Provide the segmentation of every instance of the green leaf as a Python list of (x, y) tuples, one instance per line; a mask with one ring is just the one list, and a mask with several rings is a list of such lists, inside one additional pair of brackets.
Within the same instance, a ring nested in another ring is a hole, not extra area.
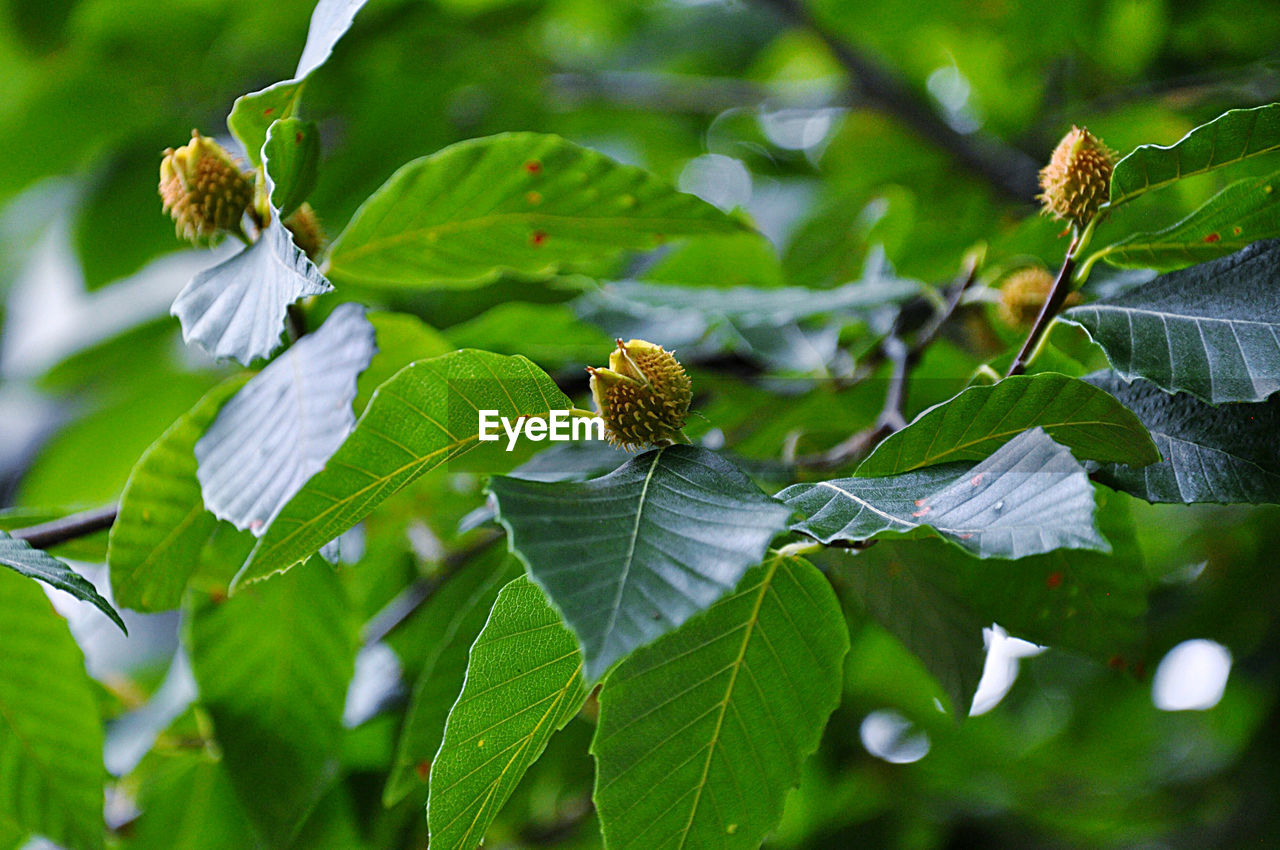
[(1115, 296), (1068, 310), (1064, 318), (1080, 325), (1103, 347), (1114, 369), (1127, 380), (1142, 376), (1168, 392), (1188, 392), (1208, 402), (1261, 401), (1280, 389), (1280, 288), (1274, 284), (1280, 276), (1280, 240), (1252, 244), (1236, 254), (1167, 274)]
[(296, 109), (308, 76), (326, 61), (337, 43), (350, 27), (365, 0), (319, 0), (313, 12), (306, 42), (293, 78), (236, 99), (227, 121), (228, 129), (244, 146), (255, 168), (262, 164), (261, 152), (266, 141), (270, 125), (277, 120), (290, 118)]
[(480, 351), (465, 350), (409, 365), (384, 384), (375, 393), (352, 433), (319, 473), (312, 477), (281, 511), (237, 577), (237, 584), (253, 581), (290, 568), (363, 519), (376, 505), (421, 475), (478, 448), (478, 409), (492, 409), (509, 418), (525, 415), (546, 416), (550, 410), (571, 408), (571, 403), (548, 376), (523, 357), (508, 357)]
[(888, 476), (941, 463), (981, 460), (1027, 428), (1040, 427), (1056, 442), (1069, 448), (1077, 458), (1141, 466), (1159, 461), (1160, 455), (1139, 419), (1108, 393), (1080, 380), (1056, 373), (1009, 377), (992, 386), (972, 386), (950, 400), (923, 411), (910, 425), (886, 438), (856, 470), (857, 477)]
[(319, 129), (315, 123), (294, 118), (287, 118), (273, 122), (269, 128), (263, 150), (263, 168), (271, 177), (273, 186), (269, 201), (281, 219), (285, 219), (304, 202), (316, 183), (320, 150)]
[[(73, 850), (103, 847), (104, 768), (102, 760), (103, 734), (93, 689), (85, 670), (83, 657), (67, 626), (38, 586), (8, 571), (0, 570), (0, 749), (0, 820), (10, 820), (26, 831), (41, 834)], [(11, 541), (0, 534), (0, 547)]]
[(194, 605), (187, 620), (186, 644), (203, 706), (208, 710), (230, 779), (252, 819), (273, 846), (284, 846), (337, 776), (343, 736), (342, 716), (357, 646), (356, 628), (339, 580), (329, 566), (316, 558), (308, 566), (220, 601), (210, 599)]
[(1107, 550), (1107, 544), (1094, 525), (1094, 494), (1085, 471), (1065, 448), (1052, 441), (1039, 427), (1018, 435), (977, 465), (948, 464), (882, 478), (849, 478), (790, 486), (777, 495), (807, 518), (791, 527), (824, 543), (866, 540), (886, 532), (909, 533), (930, 529), (981, 557), (1019, 558), (1059, 548)]
[(600, 720), (592, 747), (598, 766), (594, 796), (606, 844), (611, 847), (756, 848), (779, 820), (787, 792), (799, 782), (801, 764), (817, 747), (827, 718), (840, 701), (843, 657), (850, 646), (842, 612), (825, 578), (809, 562), (776, 557), (747, 573), (737, 591), (658, 643), (640, 650), (609, 677), (600, 695)]
[(432, 763), (427, 815), (432, 846), (463, 848), (478, 847), (493, 818), (512, 793), (529, 766), (540, 756), (551, 736), (577, 714), (589, 694), (582, 677), (583, 661), (573, 637), (537, 586), (522, 576), (502, 589), (483, 630), (472, 648), (464, 686), (450, 713), (439, 752)]
[(253, 850), (261, 846), (251, 826), (244, 818), (244, 811), (226, 774), (225, 766), (202, 753), (181, 752), (173, 755), (153, 754), (149, 757), (159, 762), (144, 779), (138, 792), (138, 800), (142, 813), (133, 826), (131, 839), (126, 846), (131, 850), (220, 850), (231, 847)]
[(138, 460), (123, 491), (118, 517), (112, 526), (107, 553), (113, 597), (120, 606), (141, 611), (162, 611), (177, 608), (202, 552), (217, 526), (217, 519), (205, 509), (197, 476), (195, 446), (224, 403), (246, 382), (248, 375), (230, 378), (206, 394), (190, 411), (179, 418)]
[(375, 329), (376, 352), (367, 369), (362, 372), (358, 381), (358, 390), (354, 407), (358, 413), (366, 408), (375, 390), (406, 366), (415, 361), (444, 355), (462, 346), (452, 345), (445, 337), (412, 314), (377, 311), (366, 316)]
[(1137, 148), (1118, 162), (1113, 172), (1110, 190), (1110, 206), (1117, 206), (1153, 189), (1159, 188), (1179, 180), (1280, 149), (1280, 104), (1271, 104), (1251, 109), (1231, 110), (1208, 123), (1196, 128), (1171, 146), (1144, 145)]
[(11, 537), (5, 531), (0, 531), (0, 565), (10, 568), (23, 576), (38, 580), (50, 586), (68, 593), (79, 600), (89, 602), (105, 614), (127, 634), (127, 630), (120, 616), (107, 600), (100, 595), (91, 583), (64, 563), (41, 550), (34, 549), (22, 540)]
[(425, 787), (431, 762), (441, 743), (449, 712), (463, 686), (467, 669), (469, 650), (484, 626), (499, 592), (521, 570), (518, 561), (508, 554), (494, 550), (489, 556), (476, 559), (431, 596), (421, 613), (428, 627), (415, 635), (426, 655), (414, 684), (411, 700), (401, 728), (394, 761), (383, 794), (383, 804), (389, 807), (397, 803), (417, 787)]
[(603, 477), (583, 482), (536, 482), (501, 476), (493, 478), (488, 489), (497, 501), (498, 520), (508, 531), (511, 549), (528, 565), (529, 574), (547, 593), (579, 640), (589, 681), (597, 681), (615, 661), (677, 627), (734, 588), (749, 567), (760, 562), (772, 538), (785, 528), (790, 511), (763, 493), (736, 467), (706, 449), (678, 445), (647, 452)]
[(668, 237), (734, 231), (745, 226), (699, 199), (676, 191), (648, 173), (552, 135), (510, 133), (463, 142), (403, 166), (362, 205), (330, 250), (329, 269), (331, 275), (374, 287), (472, 287), (495, 280), (504, 270), (548, 275), (569, 263), (613, 256), (625, 250), (654, 248)]
[(969, 715), (987, 658), (982, 629), (989, 624), (969, 605), (956, 572), (945, 568), (949, 561), (969, 557), (938, 541), (912, 541), (882, 540), (876, 545), (858, 553), (830, 552), (822, 562), (835, 586), (846, 598), (852, 596), (865, 612), (923, 662), (948, 698), (952, 712), (957, 718)]
[(1258, 240), (1280, 236), (1280, 192), (1275, 191), (1280, 174), (1272, 174), (1259, 178), (1241, 180), (1228, 185), (1191, 214), (1174, 224), (1159, 231), (1134, 233), (1100, 251), (1095, 256), (1119, 267), (1156, 269), (1165, 272), (1228, 255)]
[(1128, 664), (1141, 659), (1144, 652), (1145, 616), (1150, 583), (1124, 497), (1099, 489), (1099, 525), (1112, 545), (1110, 553), (1060, 550), (1015, 561), (994, 559), (979, 560), (962, 556), (960, 561), (949, 560), (944, 549), (960, 555), (953, 548), (921, 540), (915, 557), (941, 571), (954, 562), (959, 571), (961, 593), (983, 619), (1035, 643), (1084, 654), (1110, 664), (1117, 656)]
[(356, 423), (352, 404), (357, 390), (357, 376), (369, 363), (375, 351), (375, 332), (359, 304), (344, 303), (332, 312), (320, 329), (303, 337), (251, 379), (222, 409), (194, 446), (204, 503), (215, 516), (261, 537), (281, 509), (308, 479), (322, 469)]
[(1170, 394), (1139, 378), (1127, 383), (1113, 373), (1099, 372), (1085, 379), (1106, 390), (1132, 410), (1150, 431), (1164, 460), (1139, 470), (1111, 464), (1104, 465), (1093, 475), (1103, 483), (1152, 502), (1197, 503), (1280, 503), (1280, 458), (1275, 437), (1280, 433), (1280, 395), (1261, 403), (1209, 405), (1185, 393)]
[(324, 294), (333, 288), (302, 250), (295, 245), (288, 230), (274, 216), (254, 243), (229, 259), (196, 275), (176, 297), (170, 311), (181, 322), (184, 342), (197, 344), (215, 358), (231, 358), (247, 366), (255, 359), (269, 356), (279, 345), (288, 305), (306, 296)]

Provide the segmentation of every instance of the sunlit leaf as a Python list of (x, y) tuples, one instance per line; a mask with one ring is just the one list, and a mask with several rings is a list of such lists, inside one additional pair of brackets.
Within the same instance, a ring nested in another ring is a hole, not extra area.
[(572, 636), (537, 586), (522, 576), (500, 592), (488, 621), (471, 650), (465, 684), (448, 717), (440, 749), (430, 768), (428, 820), (433, 845), (458, 848), (478, 846), (494, 817), (520, 781), (525, 771), (541, 754), (551, 736), (578, 713), (589, 693), (582, 677), (583, 660)]
[(1090, 459), (1140, 466), (1160, 460), (1155, 446), (1139, 419), (1111, 395), (1087, 383), (1055, 372), (1007, 378), (992, 386), (972, 386), (950, 400), (924, 411), (909, 425), (886, 438), (856, 470), (859, 477), (887, 476), (941, 463), (981, 460), (1028, 428), (1040, 427), (1056, 442), (1069, 448), (1078, 459)]
[(493, 281), (503, 270), (540, 274), (553, 272), (568, 263), (612, 256), (629, 249), (654, 248), (668, 237), (739, 230), (744, 225), (694, 196), (676, 191), (649, 173), (551, 135), (511, 133), (463, 142), (405, 165), (362, 205), (330, 250), (328, 269), (333, 277), (383, 288), (422, 287), (473, 287)]
[(840, 701), (842, 661), (849, 645), (843, 615), (826, 579), (808, 562), (776, 556), (746, 574), (736, 591), (664, 639), (635, 653), (609, 677), (600, 695), (600, 720), (592, 747), (597, 763), (595, 800), (607, 846), (756, 848), (779, 819), (786, 794), (799, 780), (801, 763), (816, 749), (828, 716)]
[(478, 448), (478, 409), (492, 409), (511, 419), (523, 415), (546, 416), (551, 410), (568, 408), (572, 405), (547, 375), (523, 357), (508, 357), (479, 351), (465, 350), (408, 365), (378, 389), (348, 438), (320, 471), (303, 486), (278, 515), (237, 578), (238, 584), (260, 579), (298, 563), (367, 516), (377, 504), (423, 474)]
[(1195, 175), (1280, 149), (1280, 104), (1270, 104), (1256, 108), (1232, 110), (1193, 130), (1172, 146), (1144, 145), (1137, 148), (1117, 163), (1111, 180), (1110, 203), (1114, 206), (1128, 201), (1146, 192)]

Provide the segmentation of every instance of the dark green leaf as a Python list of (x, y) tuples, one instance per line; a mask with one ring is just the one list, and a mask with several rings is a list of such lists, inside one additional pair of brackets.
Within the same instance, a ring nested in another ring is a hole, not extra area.
[(1280, 192), (1275, 191), (1280, 174), (1238, 181), (1227, 186), (1191, 214), (1174, 224), (1157, 232), (1134, 233), (1100, 251), (1097, 256), (1116, 266), (1131, 268), (1151, 268), (1163, 271), (1176, 269), (1228, 255), (1256, 241), (1280, 236)]
[(215, 358), (231, 358), (247, 366), (255, 359), (269, 356), (279, 345), (288, 305), (304, 297), (329, 292), (333, 288), (316, 267), (294, 243), (288, 230), (274, 217), (254, 243), (229, 259), (196, 275), (175, 298), (170, 312), (182, 323), (184, 342), (197, 344)]
[(799, 782), (802, 761), (817, 748), (826, 720), (840, 700), (843, 657), (850, 646), (842, 612), (825, 578), (808, 562), (776, 556), (747, 573), (737, 591), (656, 644), (639, 650), (609, 677), (600, 695), (600, 720), (592, 747), (598, 765), (594, 796), (607, 846), (756, 848), (778, 822), (788, 790)]
[(732, 231), (744, 225), (694, 196), (677, 192), (645, 171), (618, 163), (601, 154), (550, 135), (511, 133), (463, 142), (405, 165), (363, 204), (330, 250), (329, 273), (370, 287), (475, 287), (493, 281), (503, 270), (550, 274), (567, 263), (611, 256), (628, 249), (653, 248), (667, 237)]
[(1107, 463), (1094, 474), (1102, 483), (1138, 496), (1150, 502), (1280, 503), (1280, 449), (1275, 436), (1280, 433), (1280, 397), (1275, 396), (1262, 403), (1209, 405), (1185, 393), (1170, 394), (1139, 378), (1127, 383), (1113, 373), (1100, 372), (1086, 379), (1109, 392), (1136, 413), (1151, 433), (1164, 460), (1139, 470)]
[(982, 629), (988, 625), (966, 599), (956, 571), (946, 568), (949, 563), (967, 556), (940, 542), (882, 540), (875, 546), (855, 554), (831, 552), (824, 559), (837, 589), (848, 588), (842, 595), (853, 597), (866, 613), (919, 658), (947, 695), (953, 715), (967, 717), (983, 673), (986, 655)]
[(274, 581), (259, 584), (223, 601), (206, 600), (194, 606), (188, 618), (187, 646), (202, 705), (209, 711), (228, 775), (248, 813), (273, 846), (285, 846), (336, 777), (343, 736), (342, 719), (347, 688), (352, 675), (357, 642), (355, 624), (338, 578), (328, 565), (318, 559)]
[(1070, 309), (1064, 317), (1083, 326), (1104, 349), (1112, 365), (1127, 381), (1139, 376), (1170, 392), (1185, 391), (1212, 403), (1263, 400), (1280, 388), (1280, 288), (1274, 284), (1280, 274), (1280, 241), (1273, 240), (1252, 245), (1235, 254), (1158, 277), (1150, 282), (1105, 299)]
[(908, 533), (929, 528), (981, 557), (1019, 558), (1060, 548), (1108, 548), (1094, 524), (1094, 494), (1085, 472), (1066, 449), (1051, 440), (1040, 427), (1023, 432), (975, 466), (948, 464), (884, 478), (850, 478), (792, 485), (777, 495), (806, 517), (792, 528), (823, 542), (865, 540), (885, 532)]
[(159, 762), (145, 778), (138, 792), (138, 800), (142, 813), (132, 828), (132, 838), (126, 846), (131, 850), (223, 850), (231, 847), (255, 850), (262, 845), (244, 815), (244, 811), (226, 774), (225, 766), (203, 753), (182, 752), (174, 755), (153, 754), (151, 758)]
[(1212, 121), (1193, 130), (1171, 146), (1149, 145), (1140, 146), (1116, 164), (1111, 181), (1110, 204), (1116, 206), (1149, 191), (1185, 178), (1280, 149), (1280, 104), (1271, 104), (1261, 107), (1228, 111)]
[(498, 519), (508, 531), (511, 549), (527, 564), (530, 576), (545, 590), (579, 640), (585, 658), (588, 681), (598, 680), (614, 662), (675, 628), (734, 588), (749, 567), (760, 562), (772, 538), (784, 528), (790, 511), (760, 491), (738, 468), (705, 449), (680, 445), (649, 451), (603, 477), (583, 482), (546, 483), (495, 476), (488, 488), (497, 501)]
[(201, 554), (217, 526), (217, 519), (205, 509), (197, 476), (197, 462), (193, 449), (224, 403), (246, 382), (247, 375), (229, 379), (206, 394), (191, 411), (179, 418), (138, 460), (122, 493), (119, 515), (111, 528), (107, 555), (113, 596), (118, 605), (140, 611), (161, 611), (177, 608)]
[(494, 550), (487, 556), (476, 559), (432, 595), (420, 613), (428, 627), (414, 636), (422, 645), (415, 648), (426, 655), (414, 684), (411, 700), (401, 728), (394, 761), (383, 794), (384, 806), (395, 805), (416, 787), (425, 787), (429, 774), (428, 767), (440, 746), (449, 712), (463, 686), (467, 669), (469, 650), (487, 621), (495, 600), (503, 586), (519, 574), (520, 564), (511, 555)]
[(330, 459), (323, 470), (310, 479), (278, 515), (236, 580), (241, 584), (290, 568), (363, 519), (377, 504), (423, 474), (478, 448), (478, 409), (492, 409), (509, 418), (525, 415), (545, 416), (553, 409), (568, 409), (572, 405), (547, 375), (523, 357), (506, 357), (481, 351), (465, 350), (408, 365), (378, 389), (347, 440)]
[(263, 168), (270, 175), (273, 184), (270, 201), (280, 218), (285, 219), (305, 201), (316, 182), (320, 150), (319, 130), (316, 123), (295, 118), (288, 118), (274, 122), (269, 128), (263, 151)]
[(858, 477), (887, 476), (941, 463), (981, 460), (1027, 428), (1040, 427), (1056, 442), (1069, 448), (1076, 457), (1139, 466), (1158, 461), (1160, 456), (1140, 420), (1113, 397), (1086, 382), (1057, 373), (1009, 377), (992, 386), (972, 386), (950, 400), (922, 412), (910, 425), (886, 438), (856, 470)]
[[(43, 835), (73, 850), (103, 847), (103, 734), (94, 693), (84, 667), (84, 659), (67, 626), (38, 586), (5, 570), (0, 570), (0, 741), (0, 820), (13, 822), (26, 831)], [(8, 546), (12, 541), (0, 534), (0, 546)]]
[(277, 514), (307, 480), (319, 471), (341, 444), (356, 422), (351, 403), (356, 395), (357, 375), (368, 365), (375, 349), (373, 328), (360, 305), (348, 302), (339, 306), (316, 332), (304, 336), (254, 377), (222, 409), (194, 446), (204, 503), (214, 515), (261, 537)]
[(583, 660), (572, 636), (536, 585), (522, 577), (508, 584), (499, 595), (485, 627), (472, 647), (464, 687), (449, 715), (440, 749), (431, 766), (428, 816), (432, 845), (459, 848), (478, 847), (493, 819), (529, 767), (541, 754), (551, 736), (577, 714), (589, 694), (582, 677)]
[(61, 561), (40, 550), (31, 548), (25, 541), (10, 537), (7, 533), (0, 531), (0, 566), (7, 567), (24, 576), (41, 581), (50, 586), (66, 592), (78, 599), (91, 603), (116, 623), (123, 632), (128, 633), (123, 620), (107, 600), (100, 595), (92, 584)]

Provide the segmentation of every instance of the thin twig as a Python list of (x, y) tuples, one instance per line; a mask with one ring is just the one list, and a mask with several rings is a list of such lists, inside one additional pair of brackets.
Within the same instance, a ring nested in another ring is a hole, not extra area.
[(11, 537), (25, 541), (33, 548), (45, 549), (110, 528), (118, 515), (119, 505), (113, 505), (108, 507), (78, 513), (33, 526), (9, 531)]
[(493, 530), (470, 545), (444, 556), (440, 569), (431, 575), (418, 580), (408, 586), (376, 613), (365, 625), (362, 636), (363, 645), (368, 646), (379, 642), (429, 600), (444, 584), (461, 570), (471, 559), (487, 550), (504, 537), (502, 531)]
[(893, 73), (857, 51), (818, 21), (800, 0), (763, 0), (793, 24), (808, 29), (823, 41), (852, 78), (857, 93), (869, 104), (899, 119), (923, 138), (951, 154), (955, 160), (1016, 201), (1032, 203), (1038, 188), (1038, 169), (1034, 161), (1025, 153), (991, 137), (960, 133), (913, 93), (904, 82)]
[(797, 458), (795, 462), (797, 466), (819, 469), (835, 468), (866, 455), (880, 442), (907, 424), (905, 416), (908, 383), (911, 371), (957, 309), (964, 295), (976, 278), (978, 263), (977, 258), (971, 258), (960, 278), (951, 286), (945, 303), (917, 333), (913, 341), (908, 345), (903, 339), (901, 329), (897, 327), (880, 345), (875, 356), (891, 362), (892, 369), (884, 403), (875, 423), (869, 428), (855, 433), (842, 442), (823, 452)]
[(1049, 294), (1017, 355), (1009, 368), (1006, 377), (1022, 374), (1053, 320), (1065, 302), (1071, 290), (1071, 279), (1076, 263), (1076, 253), (1081, 243), (1081, 236), (1077, 233), (1073, 237)]

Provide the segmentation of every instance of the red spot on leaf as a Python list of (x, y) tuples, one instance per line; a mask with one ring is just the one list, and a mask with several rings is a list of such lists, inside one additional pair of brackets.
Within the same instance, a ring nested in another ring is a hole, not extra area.
[(1053, 571), (1046, 578), (1046, 586), (1050, 589), (1056, 589), (1062, 585), (1063, 581), (1063, 574), (1059, 571)]
[(263, 116), (268, 116), (270, 115), (275, 111), (273, 107), (269, 107), (263, 110)]
[(1133, 665), (1132, 670), (1133, 675), (1138, 679), (1145, 679), (1146, 670), (1144, 661), (1138, 661)]
[(923, 499), (918, 499), (914, 501), (915, 506), (920, 507), (926, 503), (927, 499), (921, 498)]
[(304, 138), (304, 134), (300, 131), (296, 133), (295, 140), (295, 144), (301, 144)]
[(536, 205), (540, 204), (543, 198), (539, 192), (531, 191), (525, 194), (526, 202), (531, 205)]
[(1238, 236), (1242, 234), (1242, 227), (1238, 226), (1234, 226), (1232, 230), (1234, 236)]
[(431, 766), (431, 762), (427, 760), (422, 760), (417, 763), (414, 769), (417, 776), (420, 781), (425, 782), (427, 781), (430, 773)]
[(970, 482), (972, 486), (979, 487), (986, 473), (983, 473), (979, 473), (971, 478)]
[(962, 540), (968, 540), (972, 538), (972, 533), (964, 533), (957, 536)]
[(1221, 238), (1219, 234), (1215, 232), (1216, 233), (1211, 233), (1206, 236), (1203, 241), (1210, 244), (1218, 242)]
[(1118, 671), (1125, 669), (1126, 663), (1123, 657), (1117, 654), (1110, 657), (1107, 664), (1110, 669)]
[(545, 243), (548, 235), (543, 231), (539, 230), (533, 232), (530, 237), (530, 244), (536, 247)]
[(541, 162), (536, 160), (531, 160), (525, 163), (524, 168), (529, 174), (537, 174), (541, 172), (542, 168)]
[(920, 517), (925, 515), (932, 510), (931, 506), (926, 506), (920, 510), (912, 513), (911, 515), (914, 517)]

